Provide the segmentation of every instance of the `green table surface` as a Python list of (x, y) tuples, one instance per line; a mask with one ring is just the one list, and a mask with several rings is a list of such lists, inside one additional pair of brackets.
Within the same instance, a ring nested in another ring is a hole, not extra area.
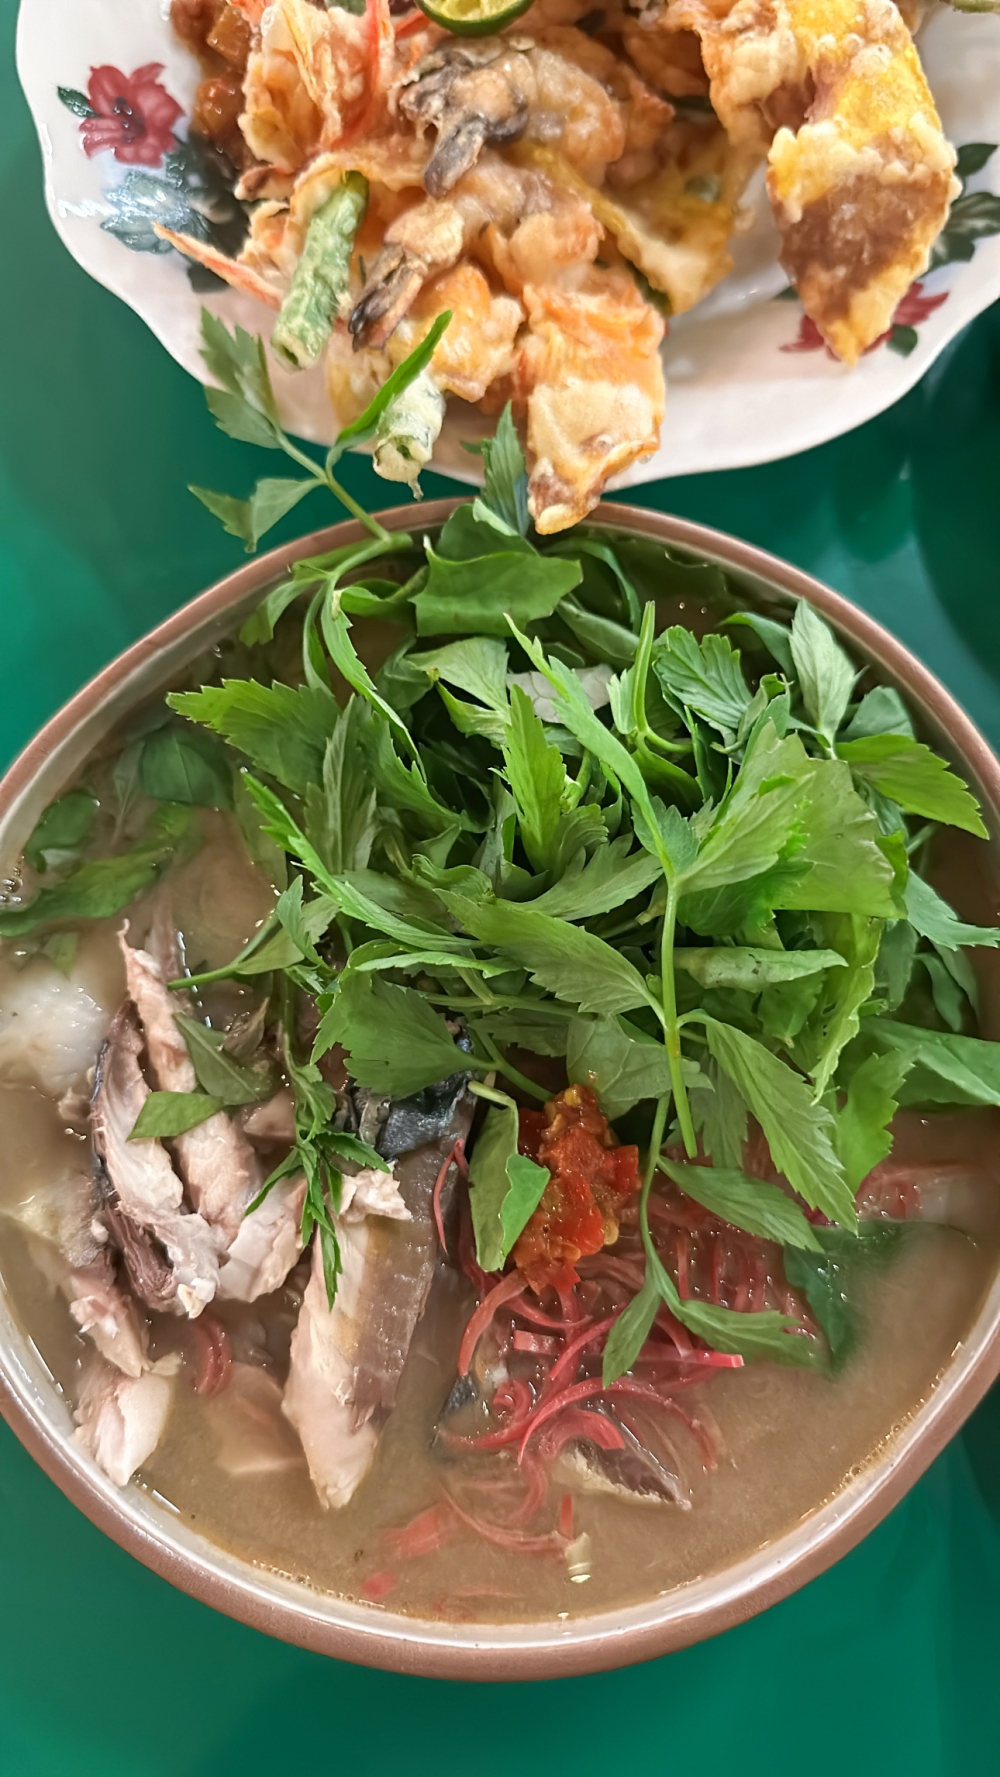
[[(182, 1596), (104, 1539), (48, 1481), (0, 1424), (0, 1771), (21, 1777), (180, 1777), (342, 1769), (498, 1776), (521, 1763), (550, 1775), (645, 1768), (673, 1774), (733, 1767), (748, 1777), (788, 1764), (819, 1777), (848, 1772), (953, 1777), (1000, 1769), (996, 1656), (1000, 1631), (1000, 1395), (994, 1393), (896, 1511), (856, 1551), (789, 1601), (718, 1640), (622, 1673), (535, 1685), (449, 1685), (364, 1671), (276, 1643)], [(118, 652), (240, 560), (240, 549), (185, 492), (188, 481), (241, 492), (258, 470), (261, 454), (221, 437), (208, 421), (200, 391), (128, 309), (86, 277), (60, 245), (45, 215), (38, 148), (13, 69), (14, 0), (0, 0), (0, 205), (6, 249), (0, 296), (0, 764), (5, 764), (63, 701)], [(820, 577), (888, 625), (943, 679), (993, 741), (1000, 742), (1000, 307), (978, 319), (904, 401), (860, 430), (792, 460), (740, 472), (657, 482), (629, 497), (746, 537)], [(343, 480), (374, 510), (386, 495), (366, 462), (350, 459)], [(328, 515), (318, 499), (298, 528)], [(453, 485), (428, 475), (429, 496)]]

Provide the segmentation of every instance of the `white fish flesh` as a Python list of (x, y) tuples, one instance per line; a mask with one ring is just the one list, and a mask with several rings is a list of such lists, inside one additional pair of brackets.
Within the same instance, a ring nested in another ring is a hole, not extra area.
[(137, 1378), (151, 1367), (147, 1353), (145, 1331), (134, 1300), (121, 1289), (116, 1280), (111, 1252), (105, 1250), (91, 1265), (83, 1269), (69, 1271), (61, 1286), (68, 1300), (71, 1315), (81, 1333), (89, 1336), (103, 1357), (125, 1376)]
[(283, 1411), (299, 1433), (317, 1495), (325, 1508), (346, 1505), (371, 1467), (382, 1423), (395, 1404), (399, 1380), (432, 1283), (438, 1252), (432, 1205), (435, 1181), (458, 1135), (465, 1136), (471, 1119), (471, 1099), (462, 1097), (444, 1134), (402, 1156), (396, 1164), (397, 1191), (391, 1174), (368, 1169), (344, 1180), (343, 1208), (337, 1228), (343, 1267), (333, 1308), (329, 1309), (318, 1243), (314, 1251), (312, 1271), (292, 1343)]
[(363, 1222), (345, 1230), (340, 1242), (343, 1269), (333, 1310), (328, 1305), (319, 1244), (314, 1247), (312, 1270), (291, 1344), (290, 1370), (283, 1401), (283, 1413), (298, 1433), (320, 1504), (325, 1508), (345, 1506), (366, 1475), (374, 1458), (378, 1435), (370, 1415), (359, 1418), (354, 1401), (356, 1370), (353, 1362), (366, 1283), (367, 1242)]
[[(209, 1224), (219, 1229), (227, 1246), (236, 1238), (245, 1211), (264, 1181), (257, 1153), (238, 1125), (223, 1111), (173, 1139), (173, 1149), (191, 1204)], [(157, 1091), (187, 1093), (199, 1089), (195, 1070), (172, 1013), (191, 1009), (167, 988), (162, 964), (146, 950), (130, 948), (123, 932), (120, 936), (128, 988), (145, 1033), (149, 1069)]]
[(109, 1012), (79, 982), (69, 979), (42, 958), (34, 958), (19, 972), (9, 963), (0, 966), (0, 1068), (6, 1081), (36, 1085), (43, 1093), (57, 1100), (69, 1090), (82, 1088), (109, 1025)]
[(305, 1175), (299, 1174), (277, 1181), (260, 1207), (245, 1216), (219, 1275), (218, 1293), (221, 1299), (251, 1302), (281, 1287), (302, 1252), (301, 1220), (306, 1188)]
[(102, 1359), (96, 1358), (85, 1375), (75, 1416), (77, 1429), (73, 1437), (115, 1484), (124, 1487), (136, 1472), (150, 1459), (163, 1434), (171, 1408), (176, 1372), (166, 1374), (164, 1365), (132, 1379)]
[(94, 1175), (70, 1172), (42, 1187), (7, 1212), (27, 1233), (35, 1263), (51, 1284), (65, 1295), (73, 1318), (82, 1334), (88, 1335), (101, 1354), (127, 1376), (137, 1377), (150, 1367), (146, 1352), (146, 1331), (134, 1300), (122, 1290), (117, 1278), (107, 1230), (100, 1221)]
[[(103, 1163), (114, 1196), (108, 1207), (161, 1244), (173, 1275), (175, 1305), (193, 1317), (212, 1299), (217, 1289), (220, 1251), (225, 1238), (198, 1213), (183, 1210), (181, 1182), (164, 1147), (156, 1140), (142, 1139), (130, 1143), (128, 1138), (149, 1092), (139, 1064), (143, 1041), (131, 1002), (126, 1002), (113, 1021), (99, 1061), (92, 1119), (94, 1146)], [(128, 1265), (129, 1250), (123, 1252)]]

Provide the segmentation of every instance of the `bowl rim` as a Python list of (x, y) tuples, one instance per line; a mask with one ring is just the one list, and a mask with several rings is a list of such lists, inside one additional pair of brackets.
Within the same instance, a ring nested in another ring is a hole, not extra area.
[[(656, 1657), (725, 1631), (781, 1600), (846, 1554), (888, 1513), (931, 1463), (1000, 1374), (1000, 1271), (969, 1328), (927, 1396), (831, 1498), (746, 1558), (636, 1605), (567, 1621), (503, 1625), (434, 1624), (277, 1583), (281, 1577), (237, 1559), (199, 1534), (197, 1551), (174, 1538), (129, 1507), (130, 1489), (117, 1491), (32, 1403), (14, 1355), (0, 1340), (0, 1415), (58, 1488), (122, 1548), (186, 1593), (255, 1629), (315, 1652), (384, 1669), (429, 1677), (501, 1681), (578, 1675)], [(1000, 832), (1000, 760), (952, 696), (918, 660), (882, 626), (822, 583), (769, 553), (704, 525), (620, 503), (604, 502), (589, 523), (657, 540), (734, 571), (763, 591), (808, 601), (901, 689), (943, 735), (977, 784), (993, 834)], [(11, 816), (53, 754), (131, 678), (189, 635), (272, 585), (294, 561), (365, 537), (364, 527), (354, 519), (313, 533), (262, 555), (215, 583), (122, 653), (61, 708), (22, 751), (0, 782), (0, 824)], [(386, 530), (418, 532), (441, 524), (464, 498), (451, 497), (378, 514)]]

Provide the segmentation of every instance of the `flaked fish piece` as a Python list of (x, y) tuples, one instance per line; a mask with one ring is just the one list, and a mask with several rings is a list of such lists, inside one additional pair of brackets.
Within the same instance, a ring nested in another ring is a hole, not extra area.
[(208, 1421), (217, 1445), (219, 1467), (235, 1478), (280, 1474), (302, 1463), (302, 1452), (288, 1423), (282, 1416), (282, 1390), (276, 1378), (266, 1369), (246, 1363), (234, 1363), (225, 1390), (206, 1404)]
[(307, 1181), (302, 1173), (278, 1181), (260, 1206), (244, 1217), (219, 1277), (218, 1292), (221, 1299), (251, 1302), (281, 1287), (302, 1251), (301, 1220)]
[(137, 1377), (150, 1367), (146, 1352), (146, 1330), (133, 1299), (122, 1288), (117, 1277), (107, 1229), (101, 1221), (96, 1182), (92, 1174), (68, 1173), (39, 1189), (8, 1212), (28, 1236), (34, 1261), (47, 1280), (66, 1297), (72, 1317), (82, 1334), (89, 1336), (102, 1355), (126, 1375)]
[(246, 1107), (239, 1115), (239, 1121), (245, 1134), (253, 1141), (265, 1144), (280, 1144), (291, 1145), (295, 1139), (294, 1098), (287, 1087), (282, 1087), (273, 1096), (262, 1103)]
[[(246, 1208), (260, 1189), (264, 1179), (258, 1156), (244, 1133), (225, 1112), (221, 1112), (174, 1139), (173, 1146), (179, 1169), (193, 1207), (210, 1225), (218, 1229), (227, 1247), (237, 1236)], [(173, 949), (177, 955), (165, 963), (145, 949), (132, 949), (121, 932), (120, 942), (125, 963), (128, 991), (135, 1005), (145, 1034), (150, 1073), (157, 1090), (183, 1093), (197, 1091), (197, 1077), (181, 1033), (173, 1017), (174, 1009), (188, 1009), (183, 998), (172, 995), (166, 984), (165, 968), (179, 969), (180, 956), (173, 927), (161, 927), (156, 941), (166, 952)]]
[(378, 1433), (369, 1416), (359, 1421), (354, 1402), (356, 1372), (352, 1357), (366, 1285), (367, 1245), (363, 1224), (347, 1230), (340, 1243), (342, 1267), (334, 1309), (328, 1307), (320, 1247), (315, 1246), (312, 1271), (291, 1345), (291, 1362), (281, 1410), (299, 1435), (319, 1502), (325, 1508), (345, 1506), (365, 1477), (374, 1458)]
[(444, 1135), (404, 1155), (394, 1167), (399, 1199), (408, 1217), (392, 1219), (383, 1210), (353, 1221), (350, 1212), (366, 1203), (389, 1206), (389, 1187), (359, 1174), (343, 1182), (353, 1193), (337, 1226), (343, 1268), (333, 1309), (329, 1309), (318, 1247), (291, 1348), (291, 1363), (283, 1410), (300, 1435), (315, 1488), (324, 1507), (346, 1505), (367, 1473), (374, 1458), (380, 1425), (393, 1406), (413, 1335), (429, 1295), (438, 1253), (432, 1202), (437, 1175), (458, 1138), (467, 1135), (474, 1106), (467, 1094), (460, 1100)]
[(128, 1140), (149, 1091), (138, 1061), (144, 1044), (132, 1002), (127, 1001), (113, 1019), (98, 1065), (92, 1120), (94, 1145), (113, 1195), (110, 1208), (161, 1243), (172, 1271), (174, 1288), (170, 1304), (195, 1317), (214, 1296), (218, 1281), (219, 1257), (225, 1238), (198, 1213), (183, 1211), (181, 1181), (160, 1141), (150, 1139)]
[(155, 1451), (165, 1429), (172, 1401), (177, 1369), (168, 1362), (133, 1379), (106, 1361), (97, 1357), (85, 1375), (75, 1416), (77, 1427), (73, 1440), (84, 1449), (115, 1484), (124, 1487)]
[(34, 1085), (45, 1095), (58, 1099), (68, 1091), (81, 1089), (108, 1026), (109, 1013), (79, 981), (65, 976), (43, 957), (33, 957), (20, 972), (9, 961), (0, 965), (0, 1061), (6, 1082)]
[(117, 1280), (111, 1252), (105, 1249), (88, 1267), (68, 1272), (61, 1286), (69, 1304), (70, 1313), (81, 1333), (88, 1335), (104, 1358), (127, 1377), (138, 1378), (151, 1367), (147, 1351), (146, 1332), (133, 1299), (122, 1290)]

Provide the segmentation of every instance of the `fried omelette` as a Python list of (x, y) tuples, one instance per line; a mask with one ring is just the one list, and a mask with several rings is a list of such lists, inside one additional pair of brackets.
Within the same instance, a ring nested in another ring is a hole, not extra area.
[(767, 187), (782, 239), (782, 263), (810, 316), (833, 351), (850, 365), (891, 323), (898, 301), (925, 266), (958, 187), (953, 177), (955, 153), (946, 140), (911, 36), (893, 0), (739, 0), (723, 7), (708, 0), (673, 0), (666, 17), (699, 36), (713, 104), (732, 141), (767, 151)]
[(539, 0), (504, 33), (456, 38), (417, 11), (390, 14), (389, 0), (367, 0), (363, 14), (292, 0), (173, 0), (173, 20), (206, 66), (194, 119), (239, 165), (238, 196), (254, 202), (248, 238), (235, 262), (193, 238), (162, 231), (170, 243), (277, 311), (274, 346), (297, 369), (322, 361), (337, 420), (349, 422), (446, 308), (456, 317), (374, 455), (380, 474), (412, 483), (430, 457), (449, 397), (494, 413), (511, 399), (529, 449), (529, 508), (540, 532), (560, 531), (592, 509), (609, 478), (655, 450), (666, 404), (660, 350), (666, 317), (690, 309), (731, 269), (730, 237), (745, 221), (746, 184), (763, 161), (787, 274), (824, 339), (849, 366), (884, 331), (947, 218), (955, 165), (907, 26), (892, 0), (658, 0), (641, 10), (619, 0), (596, 12), (589, 0)]

